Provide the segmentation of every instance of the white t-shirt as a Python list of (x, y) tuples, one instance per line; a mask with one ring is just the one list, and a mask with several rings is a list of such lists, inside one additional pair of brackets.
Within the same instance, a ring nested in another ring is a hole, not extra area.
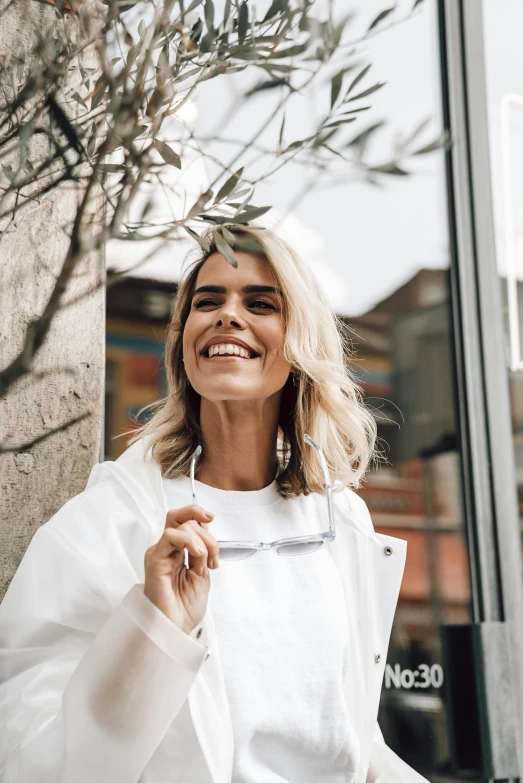
[[(343, 694), (343, 684), (347, 675), (348, 641), (345, 603), (340, 577), (328, 549), (334, 542), (308, 554), (299, 556), (280, 556), (274, 550), (262, 551), (245, 560), (220, 562), (219, 568), (210, 571), (211, 586), (209, 606), (215, 623), (231, 714), (235, 747), (232, 783), (352, 783), (359, 760), (359, 741), (350, 721)], [(279, 495), (275, 482), (258, 491), (229, 491), (217, 489), (196, 481), (197, 502), (216, 516), (208, 528), (217, 540), (251, 540), (269, 542), (282, 538), (328, 530), (327, 497), (315, 493), (286, 500)], [(168, 503), (172, 509), (192, 503), (189, 477), (163, 479)]]

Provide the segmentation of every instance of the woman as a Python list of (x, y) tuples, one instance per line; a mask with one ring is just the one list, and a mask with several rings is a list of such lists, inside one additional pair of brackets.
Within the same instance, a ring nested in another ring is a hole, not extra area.
[(372, 456), (376, 427), (344, 365), (343, 339), (316, 280), (288, 246), (267, 228), (229, 226), (227, 230), (239, 263), (235, 269), (219, 251), (224, 241), (211, 230), (206, 238), (210, 246), (190, 269), (180, 286), (166, 345), (169, 394), (120, 459), (94, 467), (86, 490), (69, 502), (36, 533), (0, 607), (0, 633), (3, 663), (1, 692), (3, 732), (0, 758), (4, 783), (402, 783), (427, 783), (385, 745), (376, 721), (389, 637), (405, 562), (406, 542), (374, 532), (366, 506), (354, 492)]

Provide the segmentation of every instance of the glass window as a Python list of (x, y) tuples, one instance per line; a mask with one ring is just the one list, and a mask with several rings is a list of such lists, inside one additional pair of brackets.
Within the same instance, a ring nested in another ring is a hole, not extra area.
[(506, 0), (501, 4), (488, 0), (484, 0), (483, 7), (490, 152), (497, 261), (504, 307), (506, 341), (505, 346), (511, 403), (513, 435), (520, 516), (523, 520), (523, 50), (521, 46), (520, 34), (523, 24), (523, 4), (517, 0)]

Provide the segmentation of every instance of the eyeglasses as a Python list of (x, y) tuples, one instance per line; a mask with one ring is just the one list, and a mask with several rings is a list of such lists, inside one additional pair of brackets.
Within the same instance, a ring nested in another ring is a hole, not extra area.
[[(329, 521), (329, 530), (325, 532), (311, 535), (281, 539), (270, 543), (251, 541), (218, 541), (219, 549), (219, 557), (221, 561), (245, 559), (254, 555), (259, 551), (274, 549), (278, 555), (301, 555), (310, 553), (319, 549), (324, 543), (333, 541), (336, 535), (335, 529), (331, 482), (325, 458), (320, 446), (306, 433), (304, 437), (305, 442), (316, 449), (320, 457), (325, 479)], [(190, 476), (193, 502), (197, 503), (194, 473), (196, 460), (200, 456), (202, 449), (200, 444), (193, 454), (190, 467)]]

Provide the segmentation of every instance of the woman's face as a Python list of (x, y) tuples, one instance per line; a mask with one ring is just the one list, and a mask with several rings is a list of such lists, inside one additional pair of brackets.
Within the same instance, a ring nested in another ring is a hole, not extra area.
[[(191, 385), (200, 396), (213, 401), (266, 399), (281, 390), (287, 380), (291, 367), (283, 354), (285, 335), (285, 325), (280, 301), (276, 292), (277, 283), (267, 262), (257, 256), (237, 251), (238, 267), (234, 268), (218, 253), (211, 254), (198, 273), (189, 316), (186, 322), (183, 335), (183, 357), (185, 369)], [(221, 353), (209, 356), (209, 348), (216, 350), (220, 346)], [(245, 354), (243, 347), (247, 348), (249, 359)]]

